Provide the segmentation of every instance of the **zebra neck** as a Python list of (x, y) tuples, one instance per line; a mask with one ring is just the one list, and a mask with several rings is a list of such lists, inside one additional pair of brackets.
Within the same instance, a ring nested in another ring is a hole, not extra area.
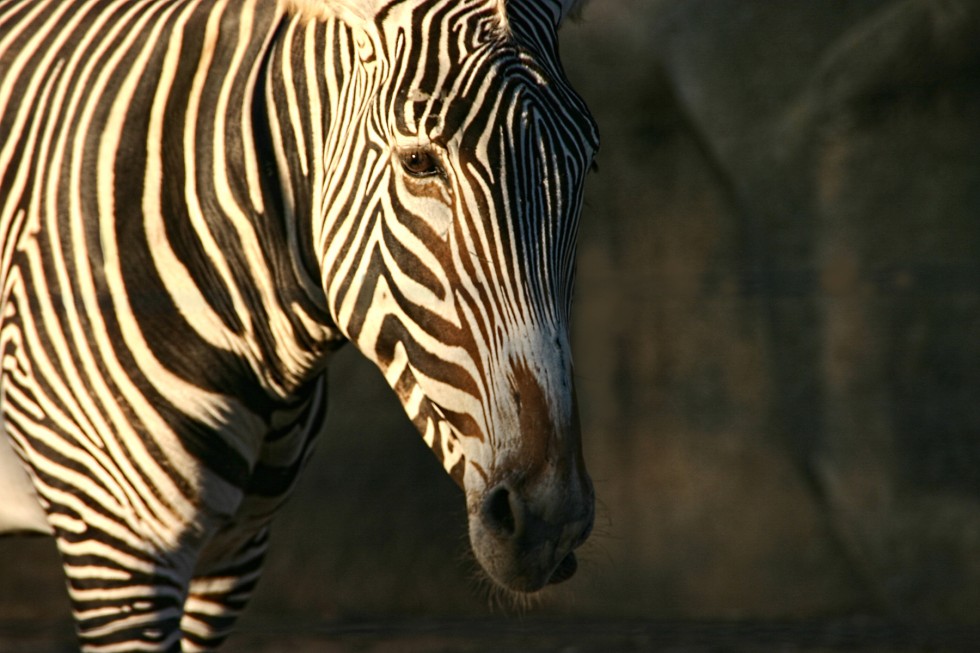
[(376, 70), (365, 78), (358, 66), (355, 40), (350, 28), (339, 20), (330, 17), (312, 21), (301, 15), (285, 15), (279, 25), (266, 65), (262, 98), (258, 98), (267, 130), (269, 155), (275, 163), (275, 187), (283, 214), (284, 233), (298, 268), (306, 276), (309, 293), (317, 297), (335, 334), (344, 331), (335, 325), (327, 289), (330, 279), (348, 281), (343, 270), (336, 270), (337, 260), (350, 242), (349, 235), (372, 224), (372, 211), (357, 202), (374, 196), (366, 189), (374, 182), (363, 178), (368, 161), (377, 156), (377, 137), (364, 133), (364, 114), (376, 94), (380, 75)]
[[(179, 43), (176, 71), (168, 79), (162, 66), (156, 88), (132, 101), (133, 129), (159, 130), (161, 146), (147, 153), (145, 179), (159, 178), (160, 221), (166, 240), (147, 247), (149, 254), (123, 252), (123, 256), (153, 260), (152, 268), (133, 266), (131, 287), (152, 288), (133, 299), (137, 320), (154, 315), (156, 297), (163, 297), (177, 309), (150, 337), (150, 345), (173, 360), (195, 358), (186, 348), (191, 339), (212, 355), (220, 354), (230, 360), (214, 368), (240, 370), (242, 383), (257, 384), (271, 398), (291, 397), (324, 366), (327, 352), (339, 342), (325, 309), (318, 274), (311, 274), (302, 223), (295, 219), (296, 187), (280, 184), (269, 120), (264, 104), (266, 73), (283, 17), (274, 4), (248, 0), (241, 7), (236, 2), (212, 7), (189, 4), (177, 35), (159, 45), (164, 57)], [(150, 224), (146, 207), (157, 205), (141, 199), (121, 208), (144, 213), (142, 224)], [(201, 369), (190, 359), (195, 379), (211, 379), (219, 370)], [(142, 115), (149, 116), (148, 127), (140, 125)]]

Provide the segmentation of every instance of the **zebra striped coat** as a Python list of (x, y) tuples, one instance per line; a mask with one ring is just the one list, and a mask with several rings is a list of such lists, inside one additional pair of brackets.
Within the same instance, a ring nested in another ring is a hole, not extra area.
[(575, 572), (574, 550), (592, 528), (593, 492), (582, 459), (568, 338), (574, 252), (583, 181), (598, 145), (595, 124), (565, 79), (557, 57), (556, 29), (574, 2), (566, 0), (0, 0), (0, 341), (3, 427), (28, 476), (17, 476), (0, 446), (8, 530), (43, 530), (57, 537), (78, 630), (85, 650), (204, 650), (222, 642), (258, 579), (270, 522), (309, 454), (326, 409), (323, 371), (332, 351), (348, 340), (380, 367), (425, 440), (466, 493), (473, 551), (492, 580), (514, 591), (534, 591)]

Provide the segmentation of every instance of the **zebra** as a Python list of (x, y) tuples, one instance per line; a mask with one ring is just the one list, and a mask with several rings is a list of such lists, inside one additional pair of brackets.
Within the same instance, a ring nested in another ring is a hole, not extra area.
[(529, 593), (571, 577), (594, 520), (594, 491), (583, 457), (569, 340), (575, 252), (584, 183), (598, 149), (597, 124), (562, 72), (556, 34), (579, 0), (0, 0), (0, 405), (6, 437), (0, 437), (0, 530), (50, 533), (61, 555), (78, 636), (85, 651), (211, 651), (225, 640), (259, 579), (272, 521), (313, 449), (326, 409), (325, 371), (332, 353), (348, 341), (379, 368), (423, 438), (465, 494), (471, 548), (490, 580), (509, 591)]

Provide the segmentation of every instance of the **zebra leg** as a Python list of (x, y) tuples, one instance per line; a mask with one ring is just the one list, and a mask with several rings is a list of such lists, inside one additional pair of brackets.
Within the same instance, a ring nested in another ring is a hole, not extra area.
[(241, 524), (232, 524), (216, 533), (203, 550), (190, 586), (181, 623), (184, 651), (207, 651), (216, 649), (230, 634), (237, 618), (245, 607), (259, 579), (268, 543), (269, 528), (264, 525), (243, 535)]
[(180, 620), (191, 564), (176, 559), (167, 561), (127, 547), (125, 543), (104, 532), (93, 533), (90, 527), (74, 532), (58, 528), (56, 539), (62, 557), (77, 633), (85, 653), (106, 653), (118, 651), (146, 651), (176, 653), (180, 651)]
[(243, 498), (232, 515), (210, 538), (202, 549), (192, 578), (181, 624), (184, 635), (184, 651), (213, 650), (229, 636), (237, 618), (244, 609), (259, 579), (268, 545), (270, 522), (291, 492), (300, 470), (308, 458), (322, 426), (326, 405), (325, 397), (326, 379), (320, 376), (306, 398), (286, 410), (279, 417), (279, 425), (267, 439), (255, 465)]

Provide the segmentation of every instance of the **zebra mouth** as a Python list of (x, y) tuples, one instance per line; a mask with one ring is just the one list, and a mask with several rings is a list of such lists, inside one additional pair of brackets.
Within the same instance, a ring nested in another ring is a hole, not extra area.
[(547, 584), (558, 584), (566, 581), (573, 577), (577, 570), (578, 564), (574, 552), (569, 552), (561, 561), (549, 579)]
[(528, 594), (538, 592), (547, 586), (562, 583), (572, 578), (579, 568), (576, 554), (566, 548), (564, 553), (555, 550), (562, 546), (556, 544), (554, 540), (531, 543), (526, 540), (517, 542), (509, 541), (494, 534), (484, 538), (475, 538), (473, 549), (478, 561), (488, 575), (496, 584), (510, 591)]

